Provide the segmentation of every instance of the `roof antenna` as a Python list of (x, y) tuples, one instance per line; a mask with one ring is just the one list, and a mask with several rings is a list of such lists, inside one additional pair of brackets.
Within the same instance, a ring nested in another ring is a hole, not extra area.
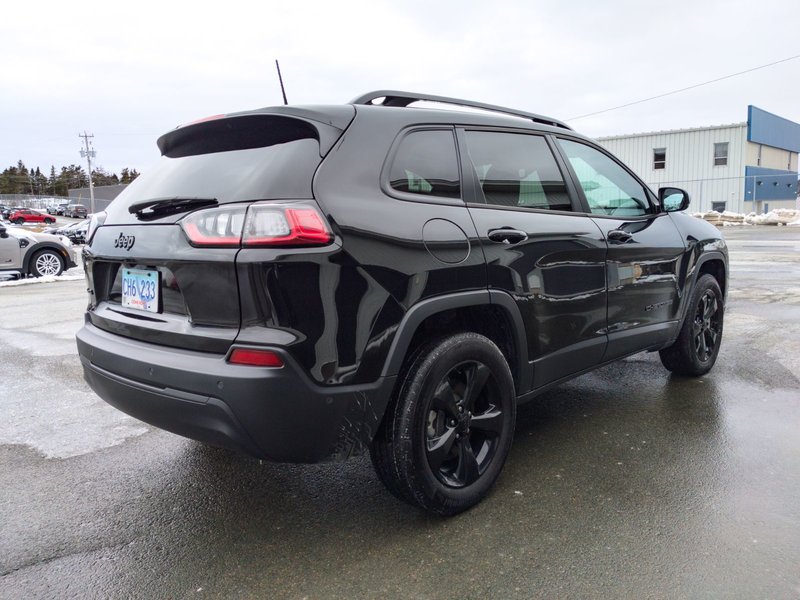
[(288, 105), (288, 103), (281, 74), (281, 73), (278, 60), (276, 59), (275, 61), (278, 75), (281, 88), (282, 95), (283, 97), (284, 105)]

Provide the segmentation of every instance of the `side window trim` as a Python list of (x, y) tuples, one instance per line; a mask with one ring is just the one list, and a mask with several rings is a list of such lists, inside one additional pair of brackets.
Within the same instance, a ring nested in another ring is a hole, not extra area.
[(564, 135), (553, 136), (553, 147), (562, 160), (568, 170), (569, 176), (575, 188), (582, 205), (582, 210), (593, 217), (619, 219), (619, 216), (592, 213), (590, 206), (576, 173), (572, 167), (561, 145), (557, 143), (557, 139), (562, 139), (586, 145), (605, 155), (618, 165), (642, 187), (647, 197), (649, 208), (652, 212), (638, 216), (625, 216), (625, 220), (631, 220), (648, 219), (661, 214), (667, 214), (662, 211), (654, 192), (645, 183), (622, 162), (603, 148), (587, 140)]
[[(411, 125), (399, 131), (392, 143), (382, 166), (379, 185), (382, 192), (387, 195), (396, 199), (420, 203), (449, 205), (456, 206), (465, 206), (465, 189), (463, 172), (454, 127), (446, 125)], [(420, 131), (449, 131), (453, 137), (453, 141), (459, 180), (460, 193), (461, 197), (455, 198), (444, 196), (417, 194), (398, 190), (390, 185), (390, 174), (395, 158), (404, 139), (410, 135)]]
[(488, 206), (483, 198), (482, 191), (479, 195), (480, 185), (477, 174), (472, 166), (471, 160), (468, 153), (466, 141), (466, 128), (456, 126), (455, 130), (458, 155), (459, 168), (461, 172), (462, 192), (462, 200), (469, 206), (484, 207)]
[[(510, 210), (548, 214), (571, 215), (579, 215), (585, 212), (575, 184), (564, 160), (550, 134), (543, 132), (521, 129), (473, 126), (456, 126), (456, 139), (459, 156), (459, 166), (461, 173), (462, 197), (467, 206), (500, 210)], [(467, 149), (466, 136), (466, 131), (478, 131), (530, 135), (542, 137), (549, 148), (559, 170), (567, 190), (572, 210), (566, 211), (539, 208), (504, 206), (493, 204), (486, 202), (476, 173)]]
[(545, 138), (561, 172), (566, 185), (573, 209), (575, 214), (580, 214), (588, 212), (585, 198), (582, 189), (575, 179), (569, 164), (562, 152), (553, 135), (547, 134)]

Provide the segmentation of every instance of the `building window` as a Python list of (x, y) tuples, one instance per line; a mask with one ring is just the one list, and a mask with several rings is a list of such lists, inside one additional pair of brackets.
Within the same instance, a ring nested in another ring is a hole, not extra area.
[(653, 151), (653, 169), (665, 169), (666, 161), (666, 148), (655, 148)]
[(723, 143), (714, 143), (714, 166), (723, 166), (728, 164), (728, 149), (729, 145), (727, 141)]
[(726, 209), (726, 202), (724, 201), (716, 201), (712, 202), (712, 210), (721, 213), (725, 211)]

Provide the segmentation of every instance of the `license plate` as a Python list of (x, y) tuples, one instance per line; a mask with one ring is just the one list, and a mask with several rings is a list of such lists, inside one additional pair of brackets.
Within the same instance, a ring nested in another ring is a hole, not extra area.
[(122, 307), (131, 308), (155, 313), (159, 313), (160, 287), (160, 272), (155, 270), (133, 269), (122, 269)]

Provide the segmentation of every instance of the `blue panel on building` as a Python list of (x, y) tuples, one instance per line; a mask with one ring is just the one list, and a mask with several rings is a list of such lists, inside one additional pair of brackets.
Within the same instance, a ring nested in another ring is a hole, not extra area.
[(798, 173), (790, 171), (751, 166), (745, 166), (745, 182), (744, 197), (745, 201), (752, 201), (754, 193), (756, 201), (769, 200), (795, 200), (798, 180)]
[(748, 108), (747, 137), (748, 141), (800, 153), (800, 124), (778, 116), (753, 106), (749, 104)]

